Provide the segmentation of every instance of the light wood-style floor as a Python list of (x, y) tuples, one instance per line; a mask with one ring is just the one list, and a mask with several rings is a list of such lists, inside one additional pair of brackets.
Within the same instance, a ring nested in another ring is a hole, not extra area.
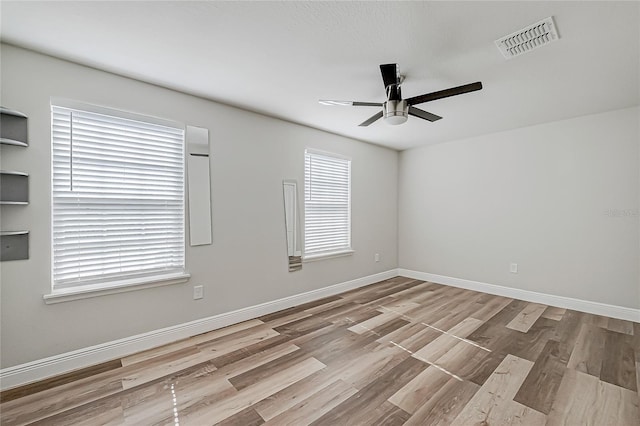
[(1, 424), (92, 425), (260, 425), (490, 425), (639, 425), (640, 324), (398, 277), (366, 287), (256, 319), (46, 381), (2, 393)]

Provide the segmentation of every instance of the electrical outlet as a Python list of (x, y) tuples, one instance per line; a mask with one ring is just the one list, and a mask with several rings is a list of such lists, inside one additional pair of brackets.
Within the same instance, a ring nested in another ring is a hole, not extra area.
[(517, 263), (511, 263), (510, 266), (510, 272), (516, 274), (518, 273), (518, 267)]
[(204, 292), (203, 285), (193, 286), (193, 300), (202, 299), (204, 295)]
[(379, 253), (376, 253), (374, 256), (374, 260), (375, 262), (379, 262), (380, 261), (380, 257)]

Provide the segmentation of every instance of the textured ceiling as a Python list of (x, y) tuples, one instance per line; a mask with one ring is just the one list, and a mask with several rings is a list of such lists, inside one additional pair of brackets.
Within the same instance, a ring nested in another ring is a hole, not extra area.
[[(638, 2), (273, 2), (1, 2), (1, 37), (5, 42), (283, 119), (397, 149), (436, 143), (640, 104), (640, 22)], [(406, 78), (401, 91), (407, 97), (477, 81), (484, 83), (482, 91), (422, 104), (421, 108), (445, 117), (434, 124), (413, 118), (399, 127), (379, 121), (364, 129), (356, 125), (377, 111), (371, 107), (330, 107), (319, 105), (317, 99), (336, 99), (381, 102), (385, 99), (378, 64), (397, 62)], [(560, 41), (511, 60), (505, 60), (494, 45), (494, 40), (549, 16), (554, 16), (561, 37)]]

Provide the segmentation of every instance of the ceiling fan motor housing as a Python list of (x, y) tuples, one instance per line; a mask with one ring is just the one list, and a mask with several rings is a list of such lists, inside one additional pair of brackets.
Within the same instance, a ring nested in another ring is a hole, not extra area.
[(389, 100), (383, 103), (383, 118), (388, 124), (395, 125), (401, 124), (407, 121), (408, 117), (408, 106), (406, 100)]

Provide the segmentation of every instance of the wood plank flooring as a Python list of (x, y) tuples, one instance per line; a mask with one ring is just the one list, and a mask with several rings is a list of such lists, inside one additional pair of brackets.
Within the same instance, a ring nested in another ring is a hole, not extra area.
[(231, 425), (550, 425), (639, 426), (640, 324), (398, 277), (379, 283), (258, 318), (113, 361), (1, 393), (0, 418), (2, 425)]

